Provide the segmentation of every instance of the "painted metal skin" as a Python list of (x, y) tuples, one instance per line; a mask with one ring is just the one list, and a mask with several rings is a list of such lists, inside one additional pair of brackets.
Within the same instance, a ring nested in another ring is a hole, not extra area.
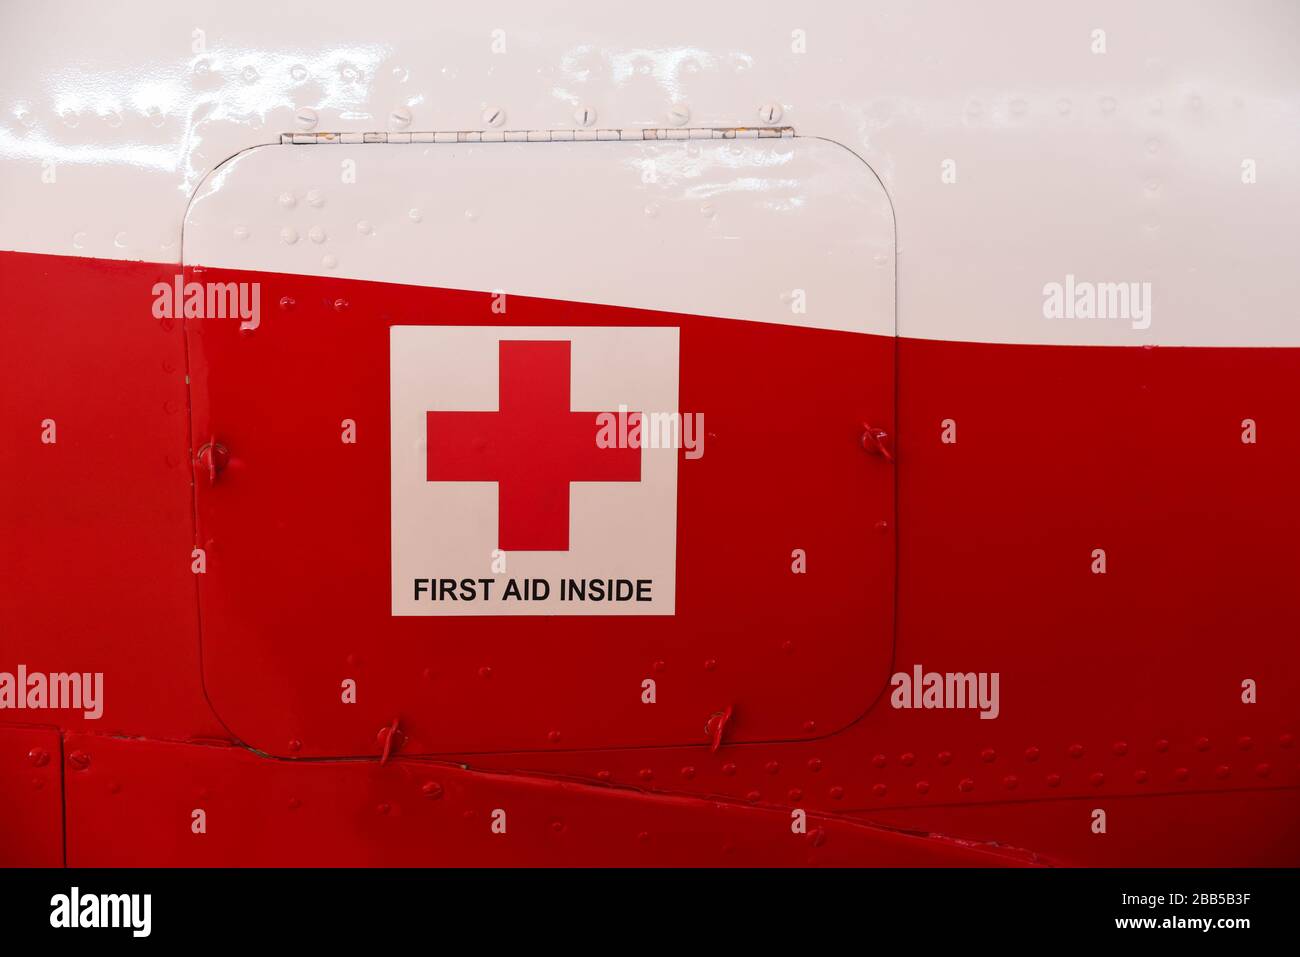
[[(130, 30), (101, 5), (22, 6), (0, 12), (10, 72), (0, 105), (0, 370), (0, 670), (104, 671), (105, 716), (0, 710), (0, 864), (946, 864), (1293, 865), (1300, 862), (1297, 632), (1300, 513), (1290, 486), (1300, 455), (1296, 248), (1300, 17), (1293, 5), (1095, 4), (1075, 13), (1029, 3), (737, 8), (659, 5), (641, 21), (598, 4), (478, 11), (400, 4), (362, 22), (308, 5), (275, 14), (244, 1), (195, 7), (140, 3)], [(490, 323), (494, 289), (508, 291), (512, 325), (674, 325), (682, 331), (681, 406), (704, 409), (714, 444), (699, 462), (679, 462), (677, 617), (431, 623), (388, 614), (387, 333), (393, 324)], [(153, 318), (153, 287), (182, 271), (187, 279), (262, 282), (262, 327)], [(1001, 673), (1000, 716), (890, 708), (888, 674), (912, 668)], [(703, 130), (757, 126), (796, 135), (744, 142), (396, 143), (422, 131)], [(1044, 319), (1041, 287), (1066, 276), (1153, 283), (1152, 323)], [(393, 143), (281, 145), (281, 134), (385, 132)], [(343, 192), (313, 167), (357, 155), (358, 193)], [(336, 424), (359, 420), (364, 438), (344, 459)], [(350, 711), (336, 703), (339, 679), (356, 676), (363, 691)], [(763, 414), (786, 441), (765, 446), (750, 423)], [(228, 448), (214, 483), (203, 445)], [(808, 549), (809, 575), (788, 574), (795, 547)], [(638, 686), (653, 675), (662, 701), (642, 706)], [(781, 293), (811, 288), (806, 317)], [(191, 574), (193, 547), (208, 550), (210, 571)], [(43, 419), (58, 421), (58, 444), (39, 442)], [(1107, 550), (1107, 574), (1092, 574), (1093, 549)], [(1258, 682), (1258, 703), (1242, 703), (1242, 680)], [(887, 458), (862, 437), (880, 427)]]

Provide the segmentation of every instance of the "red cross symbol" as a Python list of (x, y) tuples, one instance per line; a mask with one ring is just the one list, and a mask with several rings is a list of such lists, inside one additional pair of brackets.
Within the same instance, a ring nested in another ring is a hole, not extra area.
[[(507, 551), (568, 551), (569, 545), (570, 483), (581, 481), (640, 481), (641, 448), (602, 448), (597, 445), (597, 412), (570, 411), (570, 341), (505, 341), (499, 343), (499, 412), (427, 412), (427, 481), (490, 481), (498, 483), (498, 547)], [(638, 422), (639, 414), (628, 415), (629, 430)]]

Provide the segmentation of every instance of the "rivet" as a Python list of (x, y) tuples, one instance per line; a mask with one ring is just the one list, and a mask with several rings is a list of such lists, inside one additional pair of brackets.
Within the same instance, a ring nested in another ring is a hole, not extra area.
[(1190, 773), (1186, 767), (1180, 767), (1175, 770), (1175, 778), (1179, 781), (1184, 782), (1189, 779)]
[(769, 774), (776, 775), (780, 770), (780, 766), (779, 762), (772, 760), (765, 765), (765, 768)]
[(319, 117), (316, 111), (310, 108), (303, 107), (297, 110), (295, 120), (300, 129), (307, 130), (314, 129), (318, 122)]
[(597, 773), (597, 778), (602, 781), (607, 782), (613, 777), (610, 771), (601, 769)]
[(873, 784), (872, 792), (877, 797), (884, 797), (888, 790), (886, 785), (882, 783)]
[(665, 671), (666, 667), (666, 663), (662, 660), (655, 660), (652, 665), (652, 670), (657, 673), (661, 673)]
[(1155, 746), (1157, 751), (1163, 753), (1168, 751), (1170, 744), (1169, 740), (1161, 738), (1156, 741)]
[(443, 794), (443, 789), (439, 783), (432, 781), (428, 781), (423, 784), (421, 789), (424, 796), (429, 799), (434, 800), (440, 799)]
[(834, 800), (842, 800), (845, 792), (843, 786), (832, 786), (829, 790), (829, 796)]
[(1210, 750), (1211, 743), (1208, 737), (1201, 736), (1195, 741), (1195, 746), (1198, 751), (1204, 752)]
[(1220, 779), (1227, 779), (1230, 775), (1230, 769), (1229, 765), (1224, 764), (1217, 767), (1215, 773), (1216, 777)]
[(562, 820), (558, 819), (555, 819), (550, 822), (550, 829), (555, 833), (561, 833), (564, 829), (564, 824)]
[(350, 304), (344, 298), (338, 298), (333, 302), (333, 307), (336, 312), (345, 312)]
[(69, 756), (69, 763), (72, 768), (77, 771), (83, 771), (87, 769), (91, 762), (90, 756), (81, 750), (75, 750)]
[(812, 846), (816, 848), (823, 846), (826, 843), (827, 837), (825, 829), (819, 827), (810, 832), (807, 839)]
[(1052, 773), (1046, 776), (1046, 783), (1048, 787), (1055, 788), (1059, 786), (1061, 782), (1061, 775), (1054, 773)]
[(391, 805), (387, 802), (381, 802), (376, 808), (377, 813), (381, 815), (388, 815), (391, 810)]
[(1078, 759), (1082, 757), (1084, 753), (1084, 747), (1080, 744), (1076, 743), (1071, 745), (1068, 750), (1068, 752), (1071, 758)]
[(716, 669), (717, 663), (715, 659), (710, 658), (704, 661), (703, 666), (706, 671), (712, 671)]
[(644, 768), (639, 771), (639, 777), (643, 780), (648, 781), (653, 778), (653, 771), (648, 768)]
[(292, 752), (297, 752), (301, 750), (302, 744), (300, 740), (296, 739), (293, 739), (288, 742), (288, 749)]
[(918, 793), (924, 795), (930, 790), (930, 785), (928, 781), (920, 780), (915, 783), (915, 788)]
[(996, 752), (990, 748), (986, 748), (981, 753), (981, 759), (986, 763), (993, 763), (996, 759)]
[(1255, 767), (1256, 774), (1260, 777), (1267, 777), (1271, 771), (1271, 766), (1267, 763), (1260, 763)]
[(595, 122), (596, 116), (595, 110), (588, 106), (580, 106), (575, 112), (574, 117), (575, 123), (581, 127), (589, 127)]
[(482, 114), (483, 123), (487, 126), (492, 127), (500, 127), (505, 121), (505, 113), (503, 109), (499, 107), (488, 107)]
[(973, 790), (975, 786), (975, 783), (973, 779), (968, 777), (969, 778), (963, 778), (959, 783), (958, 788), (963, 792), (969, 792)]
[(941, 765), (947, 765), (951, 763), (952, 755), (950, 751), (942, 751), (937, 754), (937, 759)]
[(733, 776), (736, 772), (737, 768), (735, 764), (729, 762), (722, 765), (721, 771), (724, 775)]
[(792, 802), (798, 802), (803, 796), (803, 791), (799, 788), (791, 788), (788, 792), (788, 799)]
[(1293, 734), (1289, 733), (1284, 733), (1279, 736), (1279, 743), (1282, 748), (1291, 748), (1294, 744), (1295, 738)]
[(1009, 775), (1003, 778), (1003, 783), (1006, 789), (1011, 790), (1015, 790), (1018, 786), (1018, 778), (1014, 775)]
[(41, 748), (34, 748), (28, 752), (27, 758), (30, 764), (36, 767), (43, 767), (49, 764), (50, 758), (49, 752)]
[(1040, 753), (1038, 748), (1031, 746), (1025, 750), (1025, 759), (1029, 762), (1035, 762), (1038, 760)]
[(548, 742), (555, 743), (560, 740), (561, 736), (560, 731), (552, 729), (548, 732), (547, 736)]
[(1134, 776), (1136, 783), (1141, 784), (1149, 783), (1149, 773), (1145, 770), (1141, 769), (1135, 772)]
[(250, 234), (248, 227), (243, 225), (237, 225), (233, 230), (233, 235), (236, 240), (241, 241), (246, 240)]
[(301, 807), (301, 801), (296, 797), (292, 797), (288, 799), (287, 804), (289, 810), (295, 810)]
[(284, 296), (279, 301), (279, 305), (282, 310), (290, 310), (296, 305), (296, 301), (292, 297)]
[(284, 227), (280, 232), (281, 241), (290, 246), (298, 242), (299, 236), (297, 230), (292, 227)]
[(1095, 772), (1091, 775), (1090, 780), (1091, 784), (1095, 787), (1099, 787), (1103, 785), (1105, 780), (1103, 772)]
[(478, 678), (486, 680), (492, 676), (492, 669), (488, 666), (483, 666), (478, 669)]
[(642, 843), (648, 842), (650, 838), (649, 832), (643, 831), (638, 833), (638, 841)]
[(368, 220), (360, 220), (356, 225), (357, 231), (363, 235), (370, 235), (374, 229)]
[(747, 793), (746, 797), (749, 802), (754, 803), (758, 802), (761, 798), (761, 793), (756, 790), (752, 790)]
[(803, 722), (802, 729), (806, 732), (813, 732), (816, 728), (816, 722), (810, 719)]
[(1238, 739), (1238, 745), (1241, 751), (1245, 751), (1250, 750), (1253, 744), (1253, 739), (1249, 736), (1243, 736)]
[(822, 763), (820, 759), (816, 758), (810, 758), (807, 762), (807, 767), (810, 772), (819, 772), (822, 768)]
[(1128, 746), (1126, 742), (1122, 741), (1116, 741), (1113, 746), (1113, 751), (1116, 756), (1124, 756), (1128, 750)]
[(681, 769), (681, 775), (684, 779), (689, 780), (693, 779), (696, 774), (696, 769), (692, 766), (686, 766)]
[(670, 124), (674, 126), (684, 126), (690, 119), (690, 110), (684, 103), (675, 103), (669, 109), (667, 113), (667, 119)]
[(405, 128), (411, 124), (412, 120), (412, 115), (410, 110), (405, 107), (398, 107), (390, 112), (389, 117), (390, 124), (396, 127)]
[(758, 114), (761, 121), (767, 124), (775, 124), (782, 118), (783, 112), (781, 105), (776, 103), (768, 103), (759, 108)]
[(784, 653), (789, 654), (793, 653), (794, 649), (794, 642), (787, 640), (782, 643), (781, 648)]
[(876, 754), (872, 759), (873, 765), (878, 768), (885, 768), (887, 761), (885, 754)]
[(915, 755), (909, 751), (900, 755), (899, 760), (902, 765), (909, 767), (913, 765), (915, 761)]
[(305, 198), (308, 205), (317, 208), (323, 206), (324, 202), (324, 197), (321, 189), (309, 189)]
[(311, 241), (318, 244), (323, 243), (326, 239), (326, 233), (322, 226), (317, 225), (312, 227), (309, 231), (308, 236)]

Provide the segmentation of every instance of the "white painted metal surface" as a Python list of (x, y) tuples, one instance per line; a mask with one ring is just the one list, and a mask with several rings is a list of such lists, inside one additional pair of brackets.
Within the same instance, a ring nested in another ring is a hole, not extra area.
[(591, 142), (273, 146), (243, 152), (203, 182), (188, 212), (184, 248), (185, 264), (383, 281), (615, 305), (893, 336), (894, 228), (888, 200), (875, 176), (850, 152), (827, 141), (797, 138), (654, 142)]
[[(345, 131), (622, 129), (762, 125), (779, 105), (782, 123), (853, 149), (879, 175), (893, 203), (898, 225), (899, 333), (918, 338), (1072, 344), (1300, 345), (1295, 227), (1300, 218), (1299, 6), (1289, 0), (1245, 4), (1107, 1), (1068, 8), (1026, 0), (987, 3), (663, 3), (632, 9), (586, 0), (555, 10), (522, 0), (492, 7), (404, 2), (363, 10), (350, 5), (210, 0), (188, 6), (150, 0), (121, 9), (88, 1), (61, 5), (13, 4), (0, 13), (6, 66), (0, 113), (0, 248), (69, 255), (176, 262), (186, 203), (208, 174), (230, 155), (288, 132)], [(1044, 318), (1042, 288), (1069, 275), (1093, 282), (1151, 282), (1152, 324)], [(703, 297), (711, 279), (702, 269), (696, 281)], [(1105, 31), (1105, 53), (1095, 52), (1097, 30)]]

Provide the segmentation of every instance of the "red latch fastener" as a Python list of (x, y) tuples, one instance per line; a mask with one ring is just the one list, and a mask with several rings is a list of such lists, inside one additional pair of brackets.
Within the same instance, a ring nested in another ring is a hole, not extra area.
[(869, 452), (880, 455), (888, 461), (893, 463), (893, 457), (885, 444), (889, 437), (887, 432), (864, 422), (862, 426), (864, 430), (861, 441), (863, 448)]
[(707, 720), (705, 728), (706, 734), (711, 740), (710, 752), (716, 752), (720, 746), (724, 731), (733, 714), (733, 705), (728, 705), (724, 711), (715, 713)]

